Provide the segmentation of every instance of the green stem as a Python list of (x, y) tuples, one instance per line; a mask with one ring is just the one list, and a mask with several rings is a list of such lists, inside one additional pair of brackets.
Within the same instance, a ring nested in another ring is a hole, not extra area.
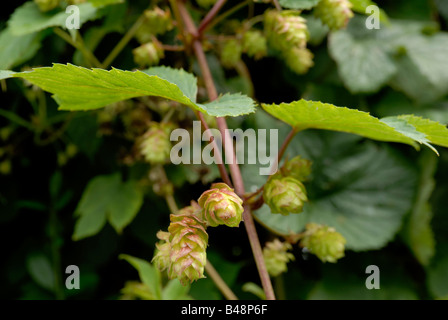
[(6, 118), (12, 122), (15, 123), (32, 131), (34, 131), (34, 126), (29, 122), (20, 117), (14, 113), (7, 110), (1, 109), (0, 110), (0, 116), (2, 116)]
[(104, 68), (108, 68), (129, 42), (132, 39), (139, 28), (143, 23), (145, 19), (145, 15), (141, 15), (133, 25), (117, 44), (112, 50), (108, 56), (105, 59), (102, 64)]

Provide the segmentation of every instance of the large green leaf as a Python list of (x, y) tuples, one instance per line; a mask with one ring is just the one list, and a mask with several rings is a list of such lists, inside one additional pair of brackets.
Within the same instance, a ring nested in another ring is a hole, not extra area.
[(153, 266), (148, 262), (142, 259), (130, 256), (131, 255), (121, 254), (118, 258), (125, 260), (131, 264), (138, 272), (140, 278), (143, 283), (147, 285), (152, 295), (154, 300), (159, 300), (162, 298), (161, 287), (161, 282), (160, 273), (157, 268)]
[(204, 113), (214, 116), (237, 116), (254, 112), (254, 103), (252, 99), (239, 94), (224, 95), (215, 101), (204, 105), (195, 103), (195, 95), (197, 91), (195, 78), (181, 69), (171, 69), (164, 67), (157, 67), (153, 70), (149, 69), (144, 72), (138, 71), (126, 71), (115, 69), (108, 71), (101, 69), (88, 69), (72, 65), (54, 64), (53, 67), (36, 68), (29, 72), (15, 73), (11, 76), (23, 78), (51, 93), (60, 106), (60, 110), (85, 110), (96, 109), (123, 100), (143, 96), (156, 96), (176, 101)]
[[(7, 28), (2, 30), (0, 34), (0, 69), (9, 69), (14, 67), (28, 60), (34, 56), (40, 47), (40, 36), (35, 33), (21, 36), (17, 36), (13, 34), (11, 28)], [(0, 74), (0, 79), (5, 78), (5, 74)]]
[[(380, 147), (368, 141), (361, 144), (359, 137), (340, 133), (332, 133), (312, 130), (299, 133), (292, 141), (285, 155), (290, 158), (296, 155), (312, 160), (312, 180), (306, 184), (310, 201), (305, 205), (303, 213), (284, 216), (270, 213), (269, 207), (265, 205), (255, 212), (256, 219), (274, 232), (284, 235), (302, 232), (308, 221), (332, 226), (347, 239), (347, 248), (355, 250), (368, 250), (380, 248), (390, 241), (401, 227), (403, 217), (411, 209), (416, 186), (416, 171), (400, 156), (386, 146)], [(242, 171), (247, 190), (254, 190), (265, 183), (267, 177), (259, 176), (257, 165), (245, 165)], [(260, 128), (277, 128), (279, 124), (265, 122)], [(280, 141), (286, 136), (282, 132), (279, 136)], [(262, 113), (257, 113), (258, 119), (262, 118)]]
[(91, 180), (86, 188), (75, 212), (79, 217), (75, 227), (75, 231), (73, 235), (73, 240), (78, 240), (95, 234), (101, 230), (107, 219), (117, 232), (121, 232), (124, 227), (130, 223), (138, 212), (143, 202), (143, 194), (134, 181), (130, 181), (123, 183), (119, 174), (112, 174), (114, 175), (98, 176)]
[(395, 74), (397, 70), (392, 60), (386, 52), (379, 41), (375, 39), (362, 39), (354, 38), (347, 30), (342, 30), (331, 34), (329, 41), (329, 51), (331, 55), (336, 61), (338, 65), (338, 71), (346, 87), (353, 93), (370, 93), (379, 90)]
[[(29, 1), (24, 4), (15, 10), (8, 23), (14, 35), (24, 35), (33, 33), (51, 27), (57, 27), (66, 28), (66, 20), (71, 15), (66, 13), (65, 9), (57, 12), (52, 11), (44, 13), (40, 11), (37, 5), (33, 1)], [(86, 2), (78, 5), (80, 24), (81, 25), (87, 21), (98, 18), (98, 10), (90, 3)]]
[(321, 0), (279, 0), (280, 5), (283, 7), (290, 9), (302, 10), (305, 9), (310, 9), (316, 6), (320, 1)]

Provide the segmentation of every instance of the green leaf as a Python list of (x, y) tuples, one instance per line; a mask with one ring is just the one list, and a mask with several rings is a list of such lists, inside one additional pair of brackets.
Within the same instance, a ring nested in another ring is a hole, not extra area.
[(55, 284), (54, 274), (50, 262), (46, 256), (42, 254), (36, 254), (28, 257), (27, 262), (27, 269), (34, 281), (42, 287), (53, 292)]
[(406, 143), (415, 146), (415, 142), (410, 138), (403, 135), (385, 123), (367, 113), (358, 110), (341, 107), (337, 107), (333, 105), (320, 102), (302, 100), (287, 104), (283, 103), (279, 105), (273, 104), (272, 105), (262, 104), (263, 109), (275, 117), (287, 123), (297, 130), (314, 129), (318, 129), (331, 130), (356, 134), (368, 138), (381, 141)]
[(123, 3), (125, 1), (123, 0), (89, 0), (89, 1), (93, 6), (97, 7), (101, 7), (113, 4)]
[(169, 281), (163, 289), (162, 294), (162, 300), (190, 300), (192, 299), (188, 294), (190, 288), (189, 285), (184, 286), (176, 279), (174, 279)]
[[(40, 47), (40, 36), (36, 33), (19, 36), (14, 35), (10, 27), (5, 29), (0, 32), (0, 69), (9, 69), (21, 64), (32, 58), (36, 54)], [(5, 74), (0, 70), (0, 80), (11, 76), (11, 74)]]
[[(379, 249), (391, 241), (401, 226), (404, 215), (412, 209), (417, 180), (416, 170), (403, 158), (385, 145), (379, 146), (367, 141), (363, 141), (357, 136), (339, 133), (311, 130), (299, 133), (292, 141), (285, 154), (286, 159), (299, 155), (313, 162), (311, 180), (306, 185), (309, 201), (304, 207), (304, 212), (285, 216), (270, 213), (269, 207), (265, 205), (255, 212), (256, 219), (274, 233), (286, 236), (292, 233), (299, 233), (304, 230), (306, 223), (313, 222), (332, 226), (347, 239), (347, 248), (357, 251)], [(247, 190), (254, 191), (266, 182), (266, 176), (260, 176), (256, 165), (244, 165), (242, 172)], [(282, 128), (281, 123), (273, 119), (266, 121), (266, 114), (260, 112), (256, 113), (258, 128)], [(286, 137), (287, 133), (279, 131), (279, 141)]]
[(341, 30), (331, 34), (328, 47), (331, 55), (337, 63), (339, 73), (346, 87), (353, 93), (367, 93), (376, 92), (390, 80), (397, 70), (392, 60), (385, 51), (380, 42), (375, 39), (360, 39), (354, 38), (347, 30)]
[(279, 0), (279, 3), (282, 7), (290, 9), (302, 10), (307, 9), (307, 10), (311, 9), (317, 5), (320, 1), (321, 0)]
[[(366, 8), (372, 5), (378, 6), (376, 3), (370, 0), (350, 0), (353, 6), (352, 5), (352, 10), (355, 12), (361, 13), (362, 14), (366, 14)], [(385, 23), (389, 23), (389, 20), (384, 10), (380, 9), (380, 21)]]
[(429, 201), (435, 186), (434, 174), (437, 168), (437, 161), (435, 156), (429, 152), (423, 154), (420, 160), (421, 171), (419, 185), (416, 200), (409, 218), (404, 229), (404, 234), (405, 240), (414, 254), (415, 256), (422, 265), (427, 266), (435, 253), (435, 241), (434, 234), (431, 227), (431, 220), (433, 215)]
[[(34, 33), (50, 27), (57, 27), (66, 28), (66, 21), (70, 14), (71, 13), (66, 13), (65, 8), (61, 11), (57, 12), (52, 11), (44, 13), (40, 11), (37, 5), (32, 1), (28, 1), (14, 11), (8, 22), (9, 27), (14, 35), (24, 35)], [(88, 21), (98, 18), (97, 9), (87, 2), (77, 5), (79, 12), (80, 25)]]
[(11, 78), (14, 73), (15, 73), (14, 71), (4, 70), (0, 70), (0, 80), (5, 79)]
[(258, 297), (261, 300), (266, 300), (266, 296), (264, 290), (258, 285), (252, 282), (246, 282), (242, 287), (242, 291), (251, 293)]
[(147, 285), (155, 300), (159, 300), (162, 298), (161, 289), (161, 283), (160, 272), (153, 266), (148, 262), (142, 259), (130, 256), (131, 255), (121, 254), (118, 258), (125, 260), (131, 264), (138, 272), (140, 278), (143, 283)]
[[(114, 69), (108, 71), (101, 69), (88, 69), (72, 65), (53, 64), (53, 67), (36, 68), (32, 71), (12, 74), (16, 77), (21, 77), (49, 92), (53, 93), (53, 97), (58, 103), (61, 110), (88, 110), (100, 108), (119, 101), (142, 96), (156, 96), (176, 101), (204, 113), (214, 116), (236, 116), (254, 112), (254, 101), (248, 97), (238, 94), (225, 95), (215, 101), (205, 105), (196, 104), (193, 96), (197, 90), (193, 76), (182, 70), (163, 67), (154, 69), (161, 75), (152, 75), (139, 71), (125, 71)], [(153, 73), (150, 69), (145, 72)], [(166, 76), (169, 80), (162, 79)]]
[(429, 289), (434, 298), (442, 298), (448, 294), (448, 255), (446, 255), (446, 249), (443, 255), (438, 257), (427, 270), (427, 276), (428, 274), (427, 280)]
[(80, 217), (76, 224), (73, 239), (77, 240), (94, 235), (100, 231), (107, 219), (117, 232), (121, 232), (124, 227), (130, 223), (138, 212), (143, 202), (143, 193), (133, 181), (129, 181), (125, 183), (122, 182), (119, 174), (112, 174), (114, 175), (98, 176), (90, 181), (75, 212)]

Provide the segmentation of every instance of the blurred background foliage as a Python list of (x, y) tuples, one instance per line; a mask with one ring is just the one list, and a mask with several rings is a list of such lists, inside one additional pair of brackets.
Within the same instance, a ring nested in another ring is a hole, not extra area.
[[(138, 99), (120, 103), (105, 110), (73, 113), (57, 111), (57, 105), (50, 95), (20, 80), (1, 82), (0, 117), (0, 240), (2, 251), (0, 270), (0, 297), (4, 299), (86, 299), (155, 298), (149, 287), (155, 272), (148, 263), (153, 255), (157, 231), (166, 229), (169, 223), (169, 210), (148, 176), (148, 166), (139, 160), (133, 148), (134, 140), (144, 132), (149, 120), (160, 120), (161, 114), (146, 106), (163, 102)], [(287, 151), (289, 157), (299, 154), (313, 161), (312, 179), (307, 187), (314, 204), (312, 214), (320, 215), (323, 222), (335, 224), (348, 240), (346, 256), (335, 264), (323, 264), (315, 257), (294, 246), (295, 260), (288, 264), (288, 271), (273, 280), (278, 297), (287, 299), (448, 299), (448, 151), (438, 147), (439, 157), (424, 148), (419, 153), (408, 146), (367, 141), (351, 135), (310, 130), (297, 135)], [(364, 26), (366, 15), (356, 14), (347, 29), (330, 34), (309, 12), (305, 11), (311, 36), (308, 47), (314, 53), (314, 66), (305, 74), (299, 75), (290, 70), (278, 53), (271, 49), (264, 59), (252, 59), (244, 54), (238, 68), (223, 68), (219, 50), (208, 49), (209, 63), (220, 92), (243, 92), (264, 103), (289, 102), (304, 98), (367, 111), (378, 118), (411, 112), (445, 124), (448, 120), (448, 0), (377, 0), (377, 4), (388, 14), (380, 30), (367, 30)], [(72, 238), (77, 218), (74, 213), (88, 183), (97, 176), (118, 173), (136, 182), (144, 193), (141, 207), (128, 226), (118, 233), (106, 222), (89, 237), (76, 241)], [(15, 27), (36, 29), (23, 35), (12, 34), (10, 15), (26, 1), (15, 1), (13, 6), (3, 6), (0, 15), (0, 69), (25, 70), (30, 67), (49, 66), (54, 62), (89, 66), (84, 56), (49, 28), (16, 21)], [(211, 228), (208, 257), (239, 298), (256, 299), (256, 291), (250, 283), (258, 283), (259, 279), (244, 228)], [(83, 25), (80, 31), (88, 48), (102, 62), (147, 7), (150, 1), (136, 0), (104, 7), (97, 16)], [(182, 206), (197, 198), (219, 174), (214, 167), (200, 165), (181, 167), (171, 165), (166, 167), (168, 178), (174, 185), (177, 203)], [(163, 290), (157, 298), (223, 299), (211, 279), (207, 278), (193, 283), (189, 289), (163, 280)], [(271, 233), (298, 223), (297, 216), (272, 216), (263, 206), (256, 214), (261, 244), (276, 237)], [(232, 127), (279, 128), (283, 138), (289, 129), (259, 109), (255, 115), (228, 120)], [(185, 68), (198, 74), (198, 67), (183, 52), (167, 51), (159, 64)], [(111, 64), (117, 68), (131, 70), (140, 66), (134, 62), (132, 50), (141, 45), (134, 37)], [(248, 8), (236, 12), (215, 28), (215, 34), (233, 33), (235, 24), (247, 18)], [(81, 270), (80, 290), (65, 290), (65, 267), (76, 264)], [(365, 286), (367, 265), (378, 265), (381, 271), (381, 290), (367, 290)], [(182, 126), (194, 118), (190, 111), (175, 105), (167, 105), (176, 108), (178, 124)], [(243, 166), (247, 188), (257, 184), (252, 175), (253, 166)], [(163, 43), (176, 44), (175, 29), (158, 38)], [(270, 5), (259, 3), (250, 7), (254, 15), (262, 14)], [(199, 18), (208, 11), (191, 1), (194, 15)], [(232, 8), (239, 1), (228, 1), (224, 9)], [(165, 1), (153, 1), (165, 8)], [(330, 215), (336, 208), (340, 215)]]

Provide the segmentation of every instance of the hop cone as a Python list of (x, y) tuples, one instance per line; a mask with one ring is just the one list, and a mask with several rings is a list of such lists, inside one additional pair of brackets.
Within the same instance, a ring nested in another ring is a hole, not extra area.
[(344, 250), (346, 241), (344, 237), (333, 228), (326, 226), (319, 225), (314, 223), (307, 224), (304, 236), (301, 241), (301, 246), (309, 249), (311, 253), (315, 254), (322, 262), (329, 262), (334, 263), (340, 258), (344, 257)]
[(237, 227), (242, 219), (242, 214), (244, 210), (242, 205), (243, 201), (234, 192), (226, 183), (217, 183), (212, 185), (211, 189), (203, 193), (198, 200), (199, 205), (202, 209), (202, 220), (206, 222), (208, 226), (214, 227), (219, 225), (224, 224), (230, 227)]
[(168, 10), (165, 11), (156, 6), (153, 10), (148, 10), (144, 11), (144, 15), (145, 19), (143, 23), (139, 28), (136, 33), (136, 37), (140, 43), (146, 43), (150, 41), (154, 35), (162, 34), (172, 29), (173, 25), (170, 11)]
[(144, 156), (145, 160), (152, 164), (163, 164), (169, 159), (171, 150), (171, 143), (167, 127), (162, 125), (157, 124), (153, 124), (150, 128), (143, 136), (140, 143), (140, 153)]
[(304, 74), (314, 65), (312, 52), (306, 48), (301, 48), (295, 47), (283, 52), (285, 58), (285, 62), (288, 67), (294, 72), (298, 74)]
[(287, 215), (290, 213), (298, 213), (302, 212), (304, 202), (308, 201), (304, 185), (296, 179), (291, 177), (284, 177), (278, 174), (275, 174), (269, 178), (264, 188), (263, 197), (265, 202), (270, 208), (272, 213), (279, 213), (283, 215)]
[(267, 36), (272, 47), (280, 51), (288, 51), (292, 48), (305, 48), (309, 35), (305, 19), (299, 16), (300, 11), (286, 10), (280, 12), (276, 10), (267, 10), (264, 19), (265, 31)]
[(257, 30), (250, 30), (243, 34), (243, 51), (247, 53), (248, 56), (253, 58), (256, 60), (260, 59), (267, 55), (267, 40), (261, 31)]
[(40, 11), (45, 12), (52, 10), (59, 6), (60, 0), (34, 0), (34, 1), (37, 5)]
[(295, 259), (293, 254), (287, 251), (292, 249), (291, 244), (275, 239), (274, 241), (266, 243), (266, 245), (263, 249), (263, 255), (268, 273), (272, 276), (277, 276), (287, 271), (287, 263)]
[(329, 26), (330, 30), (337, 30), (345, 27), (349, 21), (354, 15), (351, 9), (352, 5), (349, 0), (321, 0), (315, 8), (314, 12), (316, 16), (320, 18), (322, 22)]
[(160, 59), (164, 57), (164, 53), (163, 49), (160, 44), (156, 41), (152, 41), (144, 44), (138, 47), (133, 50), (134, 62), (141, 66), (150, 66), (159, 64)]
[(206, 262), (206, 249), (208, 242), (208, 235), (206, 232), (204, 223), (200, 221), (197, 217), (190, 215), (170, 215), (171, 222), (168, 230), (170, 234), (169, 239), (171, 247), (170, 260), (168, 275), (170, 279), (178, 278), (183, 285), (193, 281), (204, 277), (204, 269)]
[(287, 161), (281, 170), (282, 174), (286, 176), (290, 176), (300, 181), (306, 181), (308, 177), (311, 173), (311, 167), (312, 163), (310, 160), (304, 159), (299, 156), (297, 156)]
[(231, 68), (235, 66), (241, 60), (242, 50), (242, 45), (235, 39), (230, 39), (232, 40), (227, 40), (224, 44), (221, 50), (221, 54), (220, 56), (222, 65), (227, 68)]
[(156, 245), (156, 251), (152, 261), (160, 271), (162, 271), (169, 268), (170, 264), (171, 245), (169, 241), (170, 233), (168, 232), (159, 231), (157, 234), (157, 238), (160, 240)]

